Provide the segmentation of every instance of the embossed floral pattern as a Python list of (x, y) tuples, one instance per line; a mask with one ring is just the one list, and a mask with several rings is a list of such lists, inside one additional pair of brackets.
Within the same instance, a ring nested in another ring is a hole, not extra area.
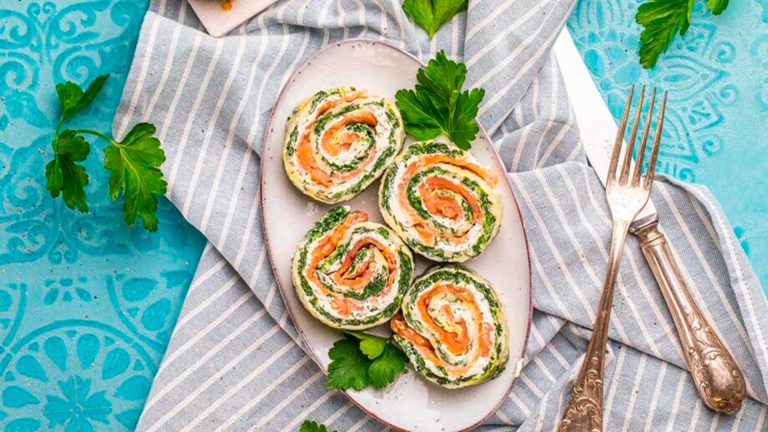
[(130, 429), (138, 419), (144, 399), (148, 392), (155, 365), (148, 352), (135, 345), (129, 337), (118, 330), (98, 322), (75, 320), (67, 320), (40, 328), (21, 338), (10, 347), (10, 355), (2, 361), (0, 371), (3, 377), (2, 400), (7, 417), (26, 425), (22, 430), (34, 430), (43, 425), (45, 430), (87, 431), (98, 430), (111, 423)]
[[(119, 100), (123, 81), (129, 67), (138, 29), (147, 2), (119, 1), (101, 1), (81, 2), (18, 2), (10, 9), (0, 10), (0, 100), (4, 101), (0, 106), (0, 168), (6, 181), (0, 183), (0, 264), (34, 261), (46, 256), (51, 263), (74, 263), (81, 253), (93, 255), (135, 253), (150, 251), (153, 244), (145, 244), (143, 236), (126, 229), (109, 230), (121, 223), (120, 203), (113, 203), (104, 198), (97, 202), (90, 213), (84, 215), (72, 213), (58, 200), (52, 200), (44, 187), (45, 181), (42, 168), (50, 157), (50, 143), (57, 110), (54, 83), (68, 80), (86, 84), (100, 74), (109, 73), (113, 75), (95, 103), (85, 111), (89, 125), (97, 125), (100, 130), (109, 130), (112, 116)], [(87, 192), (90, 197), (106, 197), (107, 174), (92, 176)], [(85, 163), (90, 172), (101, 170), (99, 158), (93, 155)], [(172, 221), (178, 223), (178, 216), (165, 204), (166, 217), (170, 212)], [(99, 147), (105, 144), (97, 140), (93, 143)]]
[(88, 290), (83, 287), (83, 284), (87, 282), (87, 277), (79, 276), (76, 281), (69, 277), (62, 277), (57, 280), (51, 279), (45, 279), (45, 285), (47, 290), (44, 300), (44, 304), (52, 304), (58, 301), (71, 302), (76, 298), (84, 302), (91, 302), (92, 296)]
[(63, 397), (51, 395), (47, 396), (47, 402), (44, 407), (43, 414), (49, 421), (49, 427), (64, 426), (68, 430), (87, 432), (95, 430), (92, 422), (108, 423), (107, 416), (112, 412), (112, 404), (105, 396), (105, 390), (90, 395), (91, 380), (75, 375), (62, 382), (57, 382)]
[(768, 161), (768, 136), (760, 125), (768, 125), (768, 0), (732, 1), (723, 15), (714, 18), (702, 2), (696, 2), (691, 26), (685, 37), (677, 37), (654, 69), (644, 71), (638, 64), (638, 36), (641, 29), (634, 18), (640, 0), (579, 0), (567, 25), (612, 113), (618, 117), (632, 83), (648, 83), (670, 91), (658, 171), (680, 179), (707, 185), (720, 202), (731, 222), (739, 227), (737, 233), (764, 286), (768, 286), (768, 221), (764, 218), (768, 210), (768, 181), (764, 174)]
[(83, 215), (67, 209), (60, 200), (52, 200), (45, 189), (44, 166), (50, 157), (53, 121), (57, 118), (54, 83), (60, 81), (88, 82), (101, 73), (111, 73), (110, 81), (91, 107), (72, 121), (75, 127), (80, 120), (106, 133), (110, 130), (148, 0), (6, 1), (0, 9), (0, 208), (0, 431), (80, 431), (133, 429), (185, 295), (204, 242), (166, 199), (159, 205), (160, 231), (154, 234), (123, 224), (122, 203), (111, 203), (107, 197), (107, 172), (100, 167), (101, 142), (97, 141), (86, 164), (93, 177), (87, 191), (92, 211)]
[[(725, 121), (720, 106), (733, 104), (739, 96), (738, 88), (731, 83), (726, 68), (734, 59), (735, 49), (732, 43), (717, 39), (715, 25), (695, 20), (685, 37), (675, 41), (672, 45), (686, 55), (676, 55), (675, 51), (665, 55), (660, 66), (645, 72), (639, 64), (637, 58), (639, 28), (634, 22), (633, 14), (638, 2), (606, 2), (584, 1), (579, 3), (577, 13), (569, 24), (570, 28), (582, 36), (575, 40), (607, 101), (613, 115), (619, 118), (631, 84), (650, 81), (669, 92), (669, 109), (667, 113), (660, 157), (660, 171), (688, 181), (696, 181), (695, 168), (703, 158), (711, 157), (722, 148), (721, 138), (710, 131)], [(581, 26), (586, 27), (595, 22), (612, 23), (586, 31)], [(700, 15), (704, 13), (702, 5), (698, 5), (694, 11)]]
[(121, 320), (125, 326), (148, 344), (160, 350), (164, 348), (169, 340), (175, 321), (171, 312), (175, 304), (180, 304), (183, 300), (183, 295), (186, 291), (179, 288), (188, 286), (192, 278), (192, 273), (178, 270), (166, 270), (160, 272), (161, 280), (139, 277), (129, 277), (123, 273), (118, 273), (114, 277), (108, 276), (106, 282), (108, 294)]

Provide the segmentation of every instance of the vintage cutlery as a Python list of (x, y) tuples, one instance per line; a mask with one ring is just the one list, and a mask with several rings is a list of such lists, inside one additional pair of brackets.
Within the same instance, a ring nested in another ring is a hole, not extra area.
[(624, 138), (635, 89), (633, 85), (626, 103), (608, 169), (606, 185), (606, 196), (612, 219), (612, 235), (606, 277), (593, 328), (593, 334), (573, 390), (570, 401), (559, 427), (560, 432), (602, 431), (602, 416), (603, 382), (605, 363), (605, 352), (608, 334), (615, 282), (618, 272), (623, 246), (631, 224), (649, 199), (660, 142), (667, 96), (665, 91), (662, 102), (646, 172), (642, 173), (657, 91), (654, 89), (650, 100), (636, 162), (632, 157), (644, 102), (645, 86), (641, 91), (631, 131), (628, 145), (624, 146)]
[(573, 431), (602, 431), (603, 415), (603, 374), (605, 370), (605, 346), (608, 340), (614, 289), (623, 247), (631, 224), (650, 196), (664, 121), (664, 111), (667, 101), (666, 91), (662, 103), (647, 169), (644, 174), (642, 171), (656, 98), (656, 90), (653, 91), (638, 152), (637, 161), (633, 162), (632, 157), (645, 95), (645, 86), (641, 91), (629, 140), (629, 145), (625, 147), (624, 141), (634, 90), (634, 85), (630, 91), (613, 148), (613, 152), (608, 168), (605, 192), (613, 223), (613, 232), (611, 238), (611, 249), (608, 255), (608, 267), (589, 346), (571, 395), (571, 399), (559, 427), (560, 432)]
[[(705, 404), (711, 409), (731, 415), (739, 410), (746, 395), (745, 379), (742, 372), (706, 317), (698, 307), (682, 274), (665, 236), (658, 226), (658, 216), (652, 201), (649, 201), (630, 226), (630, 232), (639, 238), (642, 251), (655, 277), (675, 323), (679, 339), (696, 387)], [(607, 149), (613, 139), (613, 118), (593, 82), (567, 30), (563, 30), (553, 48), (557, 59), (569, 71), (562, 76), (581, 131), (586, 155), (604, 185), (608, 170)]]

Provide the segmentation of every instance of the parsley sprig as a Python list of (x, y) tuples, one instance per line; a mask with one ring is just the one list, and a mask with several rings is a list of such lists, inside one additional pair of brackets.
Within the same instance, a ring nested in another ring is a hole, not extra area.
[(364, 333), (347, 331), (344, 338), (336, 342), (329, 351), (329, 356), (331, 360), (328, 371), (327, 388), (345, 390), (349, 389), (362, 390), (370, 385), (379, 390), (394, 382), (395, 378), (405, 369), (407, 358), (389, 339)]
[(67, 130), (56, 135), (51, 144), (54, 152), (54, 158), (46, 165), (45, 172), (47, 180), (46, 187), (53, 198), (63, 195), (64, 202), (69, 208), (76, 209), (84, 213), (88, 211), (84, 188), (89, 182), (89, 178), (83, 166), (78, 164), (86, 159), (90, 151), (89, 145), (85, 139), (72, 130)]
[(331, 431), (324, 425), (311, 420), (305, 420), (300, 427), (299, 432), (336, 432), (335, 430)]
[[(669, 47), (674, 39), (678, 34), (685, 35), (689, 29), (695, 0), (649, 0), (639, 6), (636, 16), (636, 22), (643, 26), (640, 38), (640, 47), (639, 51), (640, 63), (644, 68), (651, 68), (655, 66), (659, 58)], [(714, 15), (720, 15), (728, 6), (730, 0), (708, 0), (706, 4)]]
[(396, 93), (396, 103), (403, 117), (406, 132), (420, 140), (431, 139), (443, 134), (461, 149), (468, 150), (479, 130), (476, 117), (485, 92), (483, 88), (474, 88), (466, 91), (462, 91), (467, 71), (465, 64), (449, 60), (444, 52), (440, 51), (426, 66), (419, 69), (417, 75), (417, 83), (414, 90), (402, 89)]
[(404, 0), (402, 7), (407, 16), (426, 31), (431, 39), (442, 25), (449, 21), (457, 14), (467, 10), (468, 6), (468, 0)]
[(149, 123), (137, 123), (126, 135), (121, 142), (99, 131), (88, 129), (61, 129), (67, 121), (91, 104), (102, 89), (109, 75), (100, 75), (84, 90), (73, 82), (58, 83), (56, 89), (60, 106), (60, 115), (51, 145), (55, 157), (45, 166), (46, 186), (53, 198), (62, 196), (67, 207), (86, 213), (88, 209), (85, 188), (89, 182), (89, 177), (83, 164), (90, 152), (90, 145), (84, 136), (89, 135), (102, 139), (108, 143), (104, 151), (104, 166), (111, 173), (109, 181), (109, 195), (114, 202), (121, 194), (125, 197), (124, 205), (125, 220), (128, 225), (135, 224), (140, 216), (144, 228), (149, 231), (157, 231), (159, 221), (156, 214), (157, 206), (157, 195), (165, 194), (167, 186), (159, 167), (165, 160), (165, 155), (157, 138), (153, 136), (156, 131), (155, 126)]

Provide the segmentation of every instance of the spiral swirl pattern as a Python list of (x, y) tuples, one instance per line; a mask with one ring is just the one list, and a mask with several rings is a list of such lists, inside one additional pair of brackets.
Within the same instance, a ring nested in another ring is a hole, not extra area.
[(401, 149), (405, 134), (399, 112), (388, 99), (370, 96), (365, 92), (351, 87), (340, 87), (319, 92), (299, 104), (287, 120), (283, 156), (284, 167), (289, 178), (298, 189), (312, 198), (325, 203), (332, 204), (349, 200), (361, 192), (381, 175)]
[(416, 252), (432, 260), (443, 262), (462, 262), (480, 254), (498, 232), (501, 220), (502, 208), (500, 196), (495, 187), (497, 179), (468, 153), (448, 144), (434, 141), (411, 143), (384, 174), (379, 193), (379, 207), (386, 223)]
[(369, 221), (366, 213), (343, 206), (331, 210), (313, 225), (299, 245), (293, 260), (292, 273), (293, 284), (299, 298), (306, 309), (315, 317), (328, 326), (340, 329), (355, 330), (365, 329), (384, 323), (396, 313), (412, 280), (414, 264), (411, 252), (395, 233), (386, 227)]
[(406, 354), (417, 372), (429, 380), (446, 388), (458, 388), (474, 385), (495, 377), (505, 368), (508, 358), (508, 330), (501, 303), (490, 283), (472, 271), (456, 266), (446, 266), (431, 270), (415, 281), (403, 300), (402, 313), (395, 316), (390, 323), (394, 340)]

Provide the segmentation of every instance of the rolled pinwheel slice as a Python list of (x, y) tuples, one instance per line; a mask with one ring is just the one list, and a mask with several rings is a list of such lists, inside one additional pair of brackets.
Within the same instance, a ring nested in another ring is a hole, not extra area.
[(381, 175), (400, 151), (405, 136), (400, 113), (388, 99), (367, 95), (365, 91), (349, 87), (340, 87), (319, 92), (300, 103), (287, 120), (283, 157), (284, 167), (289, 178), (296, 187), (305, 194), (321, 202), (332, 204), (348, 200), (360, 193)]
[(416, 371), (431, 381), (446, 388), (458, 388), (474, 385), (492, 378), (504, 370), (508, 359), (508, 336), (507, 325), (499, 298), (490, 283), (472, 271), (456, 266), (445, 266), (430, 271), (416, 280), (405, 296), (402, 307), (402, 314), (395, 315), (390, 323), (394, 340), (405, 353)]
[(346, 205), (331, 210), (312, 226), (299, 245), (293, 259), (292, 280), (297, 295), (308, 312), (328, 326), (340, 329), (357, 330), (369, 328), (384, 323), (398, 311), (404, 295), (412, 281), (414, 264), (411, 252), (397, 235), (385, 226), (368, 221), (367, 213), (358, 210), (352, 211)]
[(469, 153), (448, 144), (434, 141), (411, 143), (386, 172), (382, 180), (379, 192), (379, 206), (385, 222), (416, 252), (432, 260), (443, 262), (462, 262), (480, 254), (498, 232), (501, 222), (502, 206), (499, 192), (495, 189), (497, 178), (474, 159)]

